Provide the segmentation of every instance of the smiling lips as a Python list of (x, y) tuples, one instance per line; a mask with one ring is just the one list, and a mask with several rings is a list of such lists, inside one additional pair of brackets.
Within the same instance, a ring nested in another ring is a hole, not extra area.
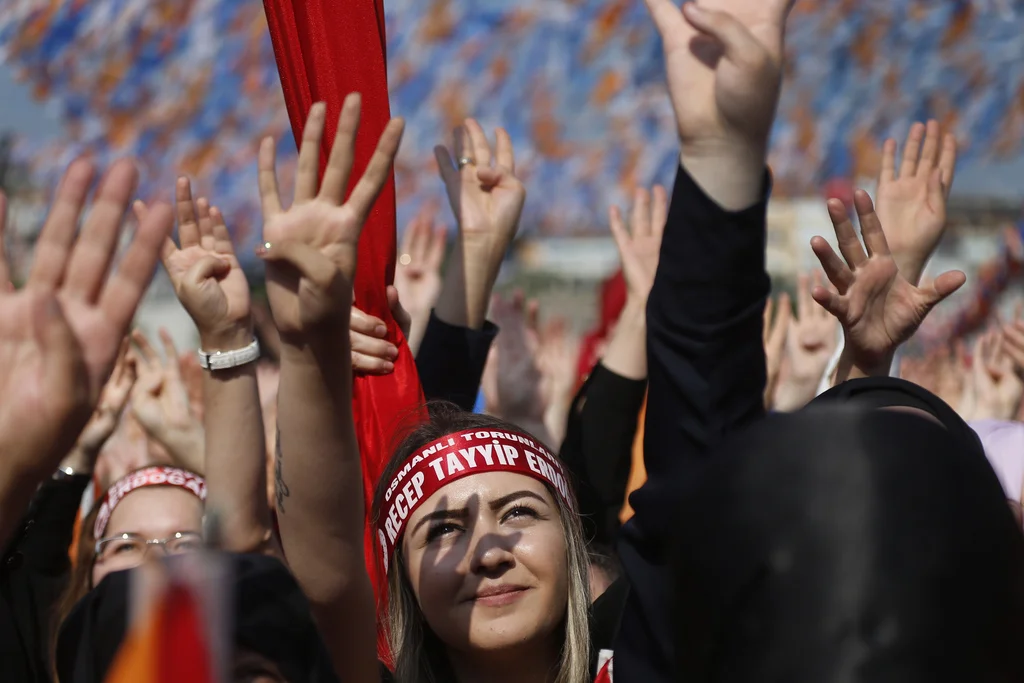
[(474, 604), (489, 607), (497, 607), (509, 605), (520, 599), (528, 589), (526, 587), (513, 585), (499, 585), (482, 588), (478, 590), (471, 600)]

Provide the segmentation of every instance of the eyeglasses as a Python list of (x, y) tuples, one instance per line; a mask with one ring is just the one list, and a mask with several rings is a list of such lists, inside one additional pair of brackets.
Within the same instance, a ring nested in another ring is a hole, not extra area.
[(204, 544), (201, 534), (193, 532), (177, 532), (171, 536), (163, 539), (146, 539), (138, 534), (126, 533), (98, 540), (95, 547), (95, 552), (97, 559), (131, 562), (141, 562), (152, 546), (160, 546), (166, 555), (175, 555), (198, 551)]

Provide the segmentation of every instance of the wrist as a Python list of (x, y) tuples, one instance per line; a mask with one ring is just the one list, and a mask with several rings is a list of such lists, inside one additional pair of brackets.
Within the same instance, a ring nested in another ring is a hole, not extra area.
[(200, 329), (199, 334), (202, 351), (211, 352), (222, 351), (220, 352), (232, 351), (244, 348), (254, 340), (254, 327), (250, 318), (239, 324), (223, 328), (207, 330)]
[(726, 211), (741, 211), (754, 205), (763, 198), (763, 176), (765, 168), (767, 149), (765, 145), (750, 144), (733, 140), (699, 140), (683, 144), (680, 159), (681, 165), (708, 196)]
[(847, 344), (840, 356), (835, 379), (835, 385), (847, 380), (871, 377), (888, 377), (895, 357), (895, 349), (880, 354), (876, 353), (858, 353)]

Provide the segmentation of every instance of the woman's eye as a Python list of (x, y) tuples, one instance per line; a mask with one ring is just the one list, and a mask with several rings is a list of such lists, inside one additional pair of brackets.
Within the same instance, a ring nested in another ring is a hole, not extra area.
[(138, 551), (138, 544), (130, 541), (126, 541), (118, 543), (114, 546), (113, 551), (114, 554), (129, 554)]
[(539, 515), (536, 510), (528, 506), (522, 505), (518, 505), (507, 512), (504, 516), (502, 521), (509, 521), (517, 519), (535, 519), (539, 517)]
[(433, 541), (443, 536), (445, 536), (460, 530), (455, 524), (449, 523), (445, 523), (443, 524), (439, 524), (434, 526), (429, 529), (427, 537), (428, 542)]

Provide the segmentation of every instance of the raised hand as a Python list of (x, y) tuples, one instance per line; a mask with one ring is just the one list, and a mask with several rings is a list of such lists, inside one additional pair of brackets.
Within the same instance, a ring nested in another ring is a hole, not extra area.
[(883, 149), (883, 160), (878, 182), (876, 209), (880, 222), (885, 226), (887, 240), (900, 271), (911, 284), (918, 285), (927, 261), (937, 246), (945, 230), (947, 213), (947, 202), (954, 178), (957, 155), (957, 141), (950, 132), (943, 135), (938, 122), (933, 120), (926, 124), (916, 123), (912, 126), (904, 145), (902, 158), (898, 170), (896, 161), (897, 145), (895, 140), (886, 140)]
[(545, 407), (543, 420), (552, 444), (560, 444), (564, 439), (569, 410), (574, 396), (580, 346), (580, 340), (572, 331), (567, 320), (561, 316), (546, 321), (539, 335), (539, 343), (536, 356), (536, 363), (541, 375), (541, 393)]
[(855, 204), (860, 221), (863, 246), (841, 201), (835, 199), (828, 201), (828, 208), (843, 259), (839, 258), (828, 243), (820, 236), (812, 239), (811, 245), (836, 292), (817, 285), (811, 293), (816, 301), (838, 319), (844, 330), (845, 341), (844, 356), (860, 372), (867, 374), (887, 374), (895, 349), (911, 337), (931, 310), (965, 283), (966, 277), (961, 271), (952, 271), (942, 274), (929, 286), (914, 286), (902, 275), (890, 251), (882, 225), (866, 192), (858, 191), (855, 196)]
[(440, 173), (460, 234), (463, 247), (476, 247), (504, 255), (516, 233), (526, 196), (525, 187), (515, 174), (515, 157), (510, 135), (502, 128), (496, 129), (496, 145), (492, 148), (481, 126), (473, 119), (466, 119), (463, 127), (456, 132), (455, 144), (451, 150), (443, 146), (434, 147)]
[(820, 306), (815, 305), (811, 297), (811, 288), (823, 285), (820, 271), (815, 271), (812, 276), (801, 274), (798, 278), (796, 315), (791, 319), (785, 341), (784, 370), (775, 391), (774, 409), (781, 411), (790, 411), (798, 409), (813, 399), (829, 362), (838, 344), (838, 321)]
[(402, 239), (401, 251), (395, 272), (394, 286), (405, 310), (411, 318), (408, 342), (415, 356), (431, 314), (440, 294), (442, 285), (441, 268), (445, 253), (447, 230), (442, 226), (435, 225), (429, 212), (416, 217), (407, 227)]
[(135, 364), (129, 356), (130, 342), (126, 337), (123, 342), (110, 378), (101, 392), (97, 407), (76, 442), (74, 456), (81, 456), (73, 462), (65, 461), (66, 465), (77, 471), (90, 469), (104, 444), (115, 431), (123, 411), (127, 404), (136, 379), (136, 371)]
[(337, 323), (347, 327), (351, 300), (351, 285), (355, 272), (358, 240), (365, 221), (376, 199), (386, 182), (405, 127), (401, 118), (392, 119), (383, 132), (366, 170), (345, 200), (354, 158), (355, 140), (361, 112), (361, 97), (353, 92), (344, 101), (335, 138), (322, 182), (318, 182), (319, 152), (324, 129), (325, 105), (317, 102), (310, 110), (300, 147), (296, 173), (294, 202), (287, 210), (282, 207), (275, 169), (275, 143), (270, 137), (264, 140), (259, 153), (259, 182), (264, 222), (264, 245), (259, 254), (267, 263), (267, 290), (273, 316), (285, 342), (308, 334), (324, 324)]
[(778, 298), (778, 311), (774, 312), (776, 305), (771, 298), (767, 299), (764, 314), (763, 341), (766, 359), (766, 375), (767, 379), (764, 394), (765, 405), (770, 410), (782, 367), (785, 344), (792, 316), (791, 300), (789, 294), (784, 292)]
[(161, 256), (178, 298), (197, 326), (204, 351), (230, 351), (247, 346), (253, 339), (253, 325), (248, 281), (235, 254), (231, 239), (221, 212), (203, 197), (193, 202), (189, 178), (181, 177), (176, 183), (176, 202), (180, 247), (169, 238), (165, 241)]
[(162, 359), (145, 336), (138, 329), (131, 334), (138, 350), (136, 355), (137, 379), (131, 394), (131, 409), (135, 418), (151, 438), (166, 449), (178, 465), (199, 472), (203, 470), (205, 446), (203, 424), (191, 408), (188, 391), (181, 375), (178, 354), (172, 339), (166, 330), (161, 329), (159, 334), (167, 357)]
[(663, 42), (669, 92), (674, 109), (683, 150), (683, 159), (726, 151), (730, 155), (749, 162), (749, 169), (761, 174), (779, 94), (782, 72), (785, 23), (794, 0), (704, 0), (683, 3), (681, 10), (673, 0), (645, 0)]
[(645, 304), (653, 283), (659, 260), (661, 242), (668, 214), (668, 195), (664, 187), (656, 184), (650, 193), (641, 188), (636, 189), (628, 230), (624, 222), (621, 211), (615, 205), (609, 209), (609, 221), (612, 234), (617, 246), (629, 296)]
[[(538, 430), (543, 421), (546, 408), (542, 384), (542, 375), (538, 360), (540, 342), (536, 322), (536, 303), (526, 301), (520, 292), (510, 299), (495, 295), (491, 314), (500, 331), (484, 374), (485, 393), (488, 397), (488, 411), (529, 429)], [(547, 435), (535, 434), (542, 439)]]
[[(48, 475), (71, 449), (90, 416), (114, 364), (122, 339), (153, 273), (160, 245), (171, 229), (172, 218), (169, 206), (157, 205), (136, 232), (117, 270), (110, 274), (124, 216), (138, 177), (131, 161), (118, 161), (106, 173), (81, 230), (78, 225), (96, 171), (90, 162), (81, 160), (73, 162), (64, 176), (36, 246), (35, 259), (24, 288), (13, 292), (6, 260), (0, 253), (0, 280), (9, 286), (0, 288), (0, 389), (5, 397), (0, 414), (0, 447), (5, 459), (5, 482), (23, 477), (31, 496), (36, 477)], [(5, 209), (0, 200), (0, 233)], [(0, 540), (10, 526), (3, 523)], [(17, 519), (20, 509), (9, 511)]]
[(1007, 352), (1004, 336), (1001, 330), (997, 328), (979, 336), (974, 345), (972, 371), (975, 395), (975, 405), (973, 419), (1013, 420), (1017, 414), (1024, 391), (1024, 381), (1015, 371), (1015, 364)]

